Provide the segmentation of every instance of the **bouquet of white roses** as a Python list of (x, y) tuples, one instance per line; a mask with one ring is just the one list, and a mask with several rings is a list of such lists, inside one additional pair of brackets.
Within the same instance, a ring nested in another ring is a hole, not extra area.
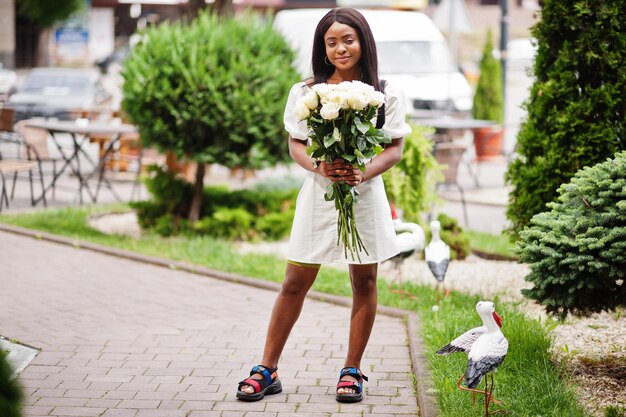
[[(307, 148), (307, 154), (317, 162), (322, 161), (329, 163), (340, 159), (365, 172), (365, 163), (383, 150), (381, 144), (391, 142), (389, 135), (375, 128), (372, 120), (385, 99), (384, 95), (369, 85), (358, 81), (335, 84), (317, 84), (297, 102), (294, 111), (300, 120), (306, 120), (309, 131), (310, 144)], [(330, 183), (324, 198), (328, 201), (334, 200), (338, 215), (337, 231), (338, 235), (337, 244), (343, 243), (345, 258), (349, 251), (353, 261), (355, 257), (360, 261), (360, 251), (367, 253), (357, 229), (354, 212), (354, 205), (357, 201), (358, 191), (344, 181)]]

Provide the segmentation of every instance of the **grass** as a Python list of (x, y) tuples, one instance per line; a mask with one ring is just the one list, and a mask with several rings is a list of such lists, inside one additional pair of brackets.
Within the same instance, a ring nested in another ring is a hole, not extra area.
[(467, 235), (469, 236), (471, 249), (472, 248), (488, 254), (493, 254), (513, 259), (517, 259), (517, 257), (513, 252), (513, 245), (505, 234), (497, 235), (481, 232), (469, 230), (466, 230)]
[[(501, 303), (495, 299), (498, 310), (504, 321), (503, 331), (510, 343), (508, 356), (495, 376), (496, 385), (494, 396), (505, 403), (505, 408), (514, 416), (556, 416), (581, 417), (586, 415), (576, 401), (576, 395), (567, 381), (560, 378), (560, 371), (551, 363), (548, 353), (550, 342), (544, 324), (526, 317), (515, 309), (514, 305)], [(204, 237), (181, 237), (165, 239), (151, 234), (138, 239), (105, 235), (86, 226), (86, 219), (92, 213), (105, 210), (101, 208), (93, 209), (81, 207), (10, 216), (0, 216), (0, 222), (114, 247), (201, 265), (212, 268), (276, 282), (282, 281), (285, 266), (284, 261), (268, 255), (239, 254), (230, 243)], [(402, 298), (391, 290), (384, 281), (379, 281), (379, 303), (417, 312), (422, 320), (422, 334), (439, 405), (442, 411), (441, 417), (463, 416), (468, 417), (485, 415), (479, 401), (472, 407), (471, 393), (461, 392), (456, 388), (456, 381), (464, 372), (467, 360), (463, 354), (454, 354), (449, 357), (436, 356), (435, 351), (469, 328), (481, 324), (473, 307), (479, 298), (456, 292), (443, 300), (437, 312), (432, 307), (436, 304), (434, 288), (428, 286), (404, 284), (402, 289), (413, 294), (414, 298)], [(318, 291), (346, 296), (351, 293), (349, 279), (346, 273), (330, 268), (322, 268), (314, 286)]]

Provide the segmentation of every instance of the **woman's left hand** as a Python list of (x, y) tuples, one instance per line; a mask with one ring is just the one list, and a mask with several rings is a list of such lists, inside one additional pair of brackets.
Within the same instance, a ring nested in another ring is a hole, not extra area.
[(340, 177), (339, 179), (352, 186), (356, 186), (359, 185), (365, 181), (364, 172), (357, 168), (352, 167), (350, 164), (346, 164), (344, 170), (345, 174)]

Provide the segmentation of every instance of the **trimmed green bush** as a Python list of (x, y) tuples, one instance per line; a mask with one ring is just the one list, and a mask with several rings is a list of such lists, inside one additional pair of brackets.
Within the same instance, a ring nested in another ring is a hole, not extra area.
[(260, 168), (290, 160), (286, 143), (287, 135), (283, 128), (283, 112), (289, 89), (300, 77), (291, 66), (294, 54), (282, 36), (273, 30), (271, 20), (248, 14), (235, 18), (222, 18), (209, 14), (202, 14), (189, 25), (165, 23), (146, 32), (145, 40), (136, 47), (124, 66), (123, 108), (134, 124), (138, 126), (144, 144), (174, 153), (178, 159), (199, 162), (192, 199), (179, 208), (187, 210), (189, 219), (195, 221), (200, 217), (205, 163), (218, 163), (227, 167)]
[(569, 314), (584, 315), (614, 309), (619, 306), (626, 306), (626, 209), (626, 152), (620, 152), (613, 158), (594, 166), (584, 168), (575, 175), (571, 182), (560, 187), (558, 201), (548, 204), (551, 211), (538, 214), (532, 218), (529, 228), (521, 232), (521, 240), (517, 243), (516, 250), (522, 262), (530, 264), (531, 272), (525, 279), (535, 284), (532, 289), (522, 290), (523, 294), (544, 306), (549, 313), (563, 317)]
[(511, 220), (513, 234), (517, 235), (535, 214), (545, 211), (547, 203), (556, 199), (558, 186), (568, 182), (579, 169), (605, 160), (626, 147), (626, 72), (623, 67), (626, 60), (626, 20), (624, 16), (625, 4), (623, 0), (574, 0), (566, 2), (558, 0), (544, 0), (541, 12), (541, 19), (530, 31), (539, 44), (534, 66), (535, 79), (529, 99), (525, 105), (528, 115), (517, 137), (519, 157), (510, 164), (506, 176), (507, 182), (513, 185), (506, 216)]
[(186, 220), (183, 215), (188, 200), (180, 197), (192, 193), (193, 185), (158, 167), (153, 167), (151, 171), (152, 175), (145, 182), (152, 195), (152, 200), (130, 203), (137, 213), (140, 225), (144, 229), (151, 230), (163, 236), (170, 236), (182, 233), (204, 234), (216, 237), (234, 240), (252, 240), (260, 238), (271, 240), (279, 240), (289, 235), (293, 219), (298, 188), (276, 188), (262, 187), (258, 189), (246, 189), (231, 191), (225, 186), (212, 186), (204, 188), (202, 210), (199, 220), (193, 223)]
[(0, 350), (0, 416), (5, 417), (17, 417), (21, 416), (21, 407), (22, 395), (21, 390), (16, 381), (11, 379), (11, 376), (13, 372), (6, 359), (4, 350)]
[(502, 124), (504, 117), (504, 104), (502, 82), (502, 71), (501, 62), (493, 56), (493, 36), (491, 30), (488, 30), (487, 36), (480, 63), (480, 74), (473, 100), (473, 115), (475, 119), (491, 120)]
[(387, 195), (390, 201), (403, 211), (403, 220), (417, 223), (421, 223), (421, 215), (429, 210), (436, 199), (435, 185), (442, 177), (442, 168), (433, 155), (433, 143), (429, 136), (434, 132), (431, 128), (411, 124), (412, 133), (404, 139), (404, 146), (402, 158), (397, 164), (383, 174), (383, 178)]

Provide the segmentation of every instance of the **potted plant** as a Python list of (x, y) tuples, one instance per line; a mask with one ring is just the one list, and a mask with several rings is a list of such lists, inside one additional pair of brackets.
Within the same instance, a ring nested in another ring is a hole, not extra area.
[(475, 119), (488, 120), (498, 123), (494, 126), (474, 129), (474, 142), (477, 161), (487, 161), (502, 158), (502, 148), (504, 133), (502, 125), (504, 114), (504, 108), (502, 82), (502, 72), (501, 63), (492, 55), (493, 47), (492, 31), (488, 31), (485, 45), (480, 63), (480, 74), (473, 101), (473, 115)]

